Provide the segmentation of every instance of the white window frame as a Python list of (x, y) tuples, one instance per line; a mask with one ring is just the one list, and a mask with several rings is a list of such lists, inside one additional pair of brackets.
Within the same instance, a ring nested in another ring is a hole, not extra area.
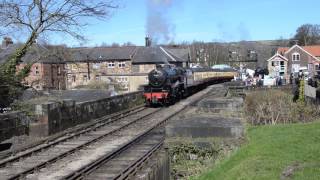
[(127, 83), (128, 81), (128, 77), (126, 76), (121, 76), (117, 78), (117, 82), (122, 83)]
[(110, 61), (109, 63), (108, 61), (108, 68), (114, 68), (115, 66), (115, 62), (114, 61)]
[(125, 68), (126, 66), (126, 62), (118, 62), (118, 67), (121, 68)]
[(40, 74), (39, 67), (37, 66), (35, 66), (35, 69), (34, 74), (37, 76), (41, 75)]
[(58, 64), (57, 69), (57, 75), (61, 75), (61, 68)]
[(300, 61), (301, 56), (300, 55), (300, 54), (296, 52), (292, 54), (292, 61)]
[(307, 68), (309, 72), (312, 71), (316, 70), (315, 69), (315, 68), (314, 64), (310, 63), (308, 63)]
[(99, 69), (101, 65), (100, 63), (94, 63), (93, 65), (93, 69)]

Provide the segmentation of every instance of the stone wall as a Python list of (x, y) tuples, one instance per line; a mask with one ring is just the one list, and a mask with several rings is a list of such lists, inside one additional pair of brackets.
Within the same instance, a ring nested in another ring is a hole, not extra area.
[(169, 180), (170, 178), (170, 163), (169, 159), (168, 150), (166, 149), (161, 149), (160, 151), (150, 158), (146, 164), (144, 164), (140, 171), (137, 171), (136, 176), (130, 179), (143, 180)]
[(97, 118), (136, 106), (142, 104), (144, 101), (142, 96), (142, 92), (138, 91), (140, 92), (135, 92), (106, 98), (98, 100), (76, 103), (72, 100), (68, 100), (66, 99), (60, 102), (49, 102), (35, 106), (35, 113), (38, 120), (34, 123), (30, 124), (30, 135), (41, 136), (45, 136), (53, 134), (74, 126), (80, 124), (85, 123)]
[(21, 112), (9, 112), (11, 113), (0, 114), (0, 142), (10, 138), (14, 136), (18, 136), (28, 134), (29, 130), (29, 118), (26, 116)]

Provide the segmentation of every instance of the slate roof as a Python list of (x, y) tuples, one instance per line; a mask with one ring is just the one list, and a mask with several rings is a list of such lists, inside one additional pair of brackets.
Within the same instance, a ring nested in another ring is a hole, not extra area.
[[(37, 44), (33, 46), (32, 46), (27, 53), (22, 59), (22, 63), (38, 62), (45, 63), (64, 63), (64, 58), (62, 54), (57, 52), (51, 53), (54, 51), (52, 51), (55, 46), (49, 46), (47, 47)], [(17, 48), (21, 47), (21, 44), (11, 44), (6, 48), (1, 50), (0, 55), (0, 64), (5, 63), (12, 54), (14, 54)]]
[(189, 48), (172, 47), (167, 48), (163, 48), (178, 60), (176, 61), (187, 62), (189, 59), (190, 53)]
[(0, 56), (0, 64), (2, 64), (6, 62), (10, 55), (14, 53), (16, 48), (17, 48), (17, 45), (13, 44), (11, 44), (5, 49), (1, 49)]
[(132, 62), (134, 64), (160, 64), (167, 63), (170, 61), (168, 56), (165, 55), (159, 47), (139, 47), (136, 53), (133, 57)]
[[(168, 63), (185, 62), (189, 60), (189, 48), (169, 47), (161, 47), (157, 46), (153, 47), (133, 46), (123, 47), (95, 47), (91, 48), (87, 47), (79, 48), (67, 48), (63, 47), (59, 49), (60, 46), (46, 46), (46, 47), (36, 44), (28, 52), (21, 60), (25, 63), (31, 62), (35, 60), (39, 60), (38, 62), (47, 63), (54, 63), (77, 62), (85, 62), (90, 61), (94, 62), (99, 61), (110, 61), (115, 60), (119, 61), (124, 60), (132, 60), (132, 64), (161, 64)], [(7, 47), (7, 48), (0, 51), (0, 64), (4, 62), (8, 59), (10, 55), (14, 53), (17, 48), (22, 45), (12, 44)], [(38, 59), (44, 56), (45, 58)], [(50, 56), (46, 55), (50, 53)]]
[(71, 54), (71, 59), (67, 59), (67, 61), (101, 61), (122, 60), (130, 60), (134, 54), (137, 48), (138, 47), (133, 46), (130, 46), (126, 47), (109, 47), (79, 48), (71, 48), (69, 49)]
[(189, 51), (187, 48), (166, 48), (155, 46), (157, 47), (139, 47), (133, 57), (132, 62), (134, 64), (162, 64), (167, 63), (184, 62), (188, 61)]

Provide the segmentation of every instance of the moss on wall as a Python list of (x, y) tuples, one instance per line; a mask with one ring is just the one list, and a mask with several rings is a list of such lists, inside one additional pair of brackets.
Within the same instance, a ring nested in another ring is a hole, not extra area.
[(203, 172), (208, 168), (213, 166), (217, 160), (221, 159), (239, 146), (243, 140), (227, 138), (166, 138), (166, 145), (168, 149), (170, 158), (171, 178), (174, 179), (187, 179), (191, 177), (199, 174)]

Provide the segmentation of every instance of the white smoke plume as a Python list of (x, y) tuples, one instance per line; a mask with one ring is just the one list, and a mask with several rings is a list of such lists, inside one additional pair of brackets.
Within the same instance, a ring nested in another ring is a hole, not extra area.
[(151, 37), (152, 41), (153, 44), (158, 43), (167, 43), (171, 41), (173, 41), (175, 35), (174, 31), (175, 27), (167, 16), (169, 13), (170, 8), (172, 7), (173, 3), (174, 0), (146, 0), (147, 8), (146, 32), (147, 35)]

